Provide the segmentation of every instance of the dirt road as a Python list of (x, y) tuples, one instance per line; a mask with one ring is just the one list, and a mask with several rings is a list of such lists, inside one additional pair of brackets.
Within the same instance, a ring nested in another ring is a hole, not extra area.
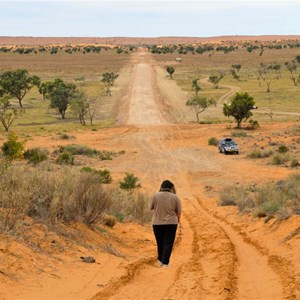
[[(99, 237), (95, 232), (83, 232), (81, 236), (89, 237), (90, 247), (100, 265), (83, 266), (77, 259), (86, 248), (82, 249), (63, 261), (56, 269), (35, 276), (27, 277), (16, 285), (4, 285), (3, 299), (35, 299), (152, 300), (183, 300), (210, 299), (214, 300), (253, 299), (273, 300), (290, 299), (300, 299), (300, 241), (294, 232), (300, 219), (291, 220), (288, 226), (282, 228), (275, 222), (268, 226), (259, 220), (253, 220), (252, 216), (238, 215), (236, 208), (217, 206), (216, 201), (219, 190), (227, 184), (254, 184), (282, 179), (291, 173), (290, 169), (255, 163), (245, 158), (242, 150), (239, 156), (227, 156), (219, 154), (215, 148), (207, 145), (208, 138), (212, 136), (220, 137), (231, 132), (222, 124), (208, 125), (188, 124), (192, 115), (184, 111), (184, 93), (178, 89), (174, 81), (168, 80), (147, 51), (140, 50), (133, 59), (134, 65), (128, 72), (132, 75), (122, 101), (118, 118), (120, 125), (95, 132), (73, 132), (77, 143), (101, 149), (116, 150), (125, 149), (127, 153), (110, 161), (98, 162), (97, 168), (108, 168), (115, 178), (121, 178), (127, 172), (133, 172), (141, 181), (143, 190), (153, 193), (164, 179), (169, 179), (174, 182), (183, 205), (183, 215), (169, 269), (162, 269), (156, 265), (156, 255), (154, 239), (150, 226), (139, 226), (135, 224), (121, 224), (111, 231), (117, 236), (115, 245), (124, 256), (117, 256), (98, 249), (105, 243), (113, 243), (108, 237), (110, 233), (103, 235), (104, 241), (98, 241)], [(29, 141), (31, 147), (42, 145), (52, 148), (63, 142), (41, 136)], [(272, 125), (266, 125), (261, 132), (273, 129)], [(288, 243), (278, 242), (287, 236)], [(243, 143), (243, 150), (248, 146)], [(33, 265), (30, 258), (28, 265)], [(276, 126), (288, 127), (284, 124)], [(49, 263), (53, 269), (53, 262)]]
[[(151, 260), (141, 265), (128, 279), (125, 284), (116, 284), (106, 288), (95, 296), (93, 300), (100, 299), (185, 299), (189, 300), (200, 299), (295, 299), (298, 292), (293, 284), (284, 279), (294, 275), (292, 269), (285, 273), (270, 263), (270, 255), (263, 253), (241, 234), (237, 228), (232, 227), (228, 221), (215, 215), (208, 204), (213, 202), (204, 194), (204, 187), (211, 184), (215, 186), (219, 183), (242, 181), (250, 182), (257, 179), (257, 168), (237, 157), (226, 157), (218, 155), (195, 141), (187, 140), (185, 135), (189, 133), (186, 125), (176, 125), (164, 118), (161, 107), (157, 100), (155, 83), (152, 66), (147, 63), (147, 54), (143, 53), (143, 62), (136, 65), (134, 74), (133, 85), (130, 89), (130, 103), (128, 123), (138, 125), (140, 129), (129, 132), (120, 142), (122, 146), (129, 145), (135, 150), (137, 154), (134, 160), (123, 165), (124, 170), (129, 168), (140, 177), (145, 187), (151, 190), (155, 190), (163, 179), (169, 178), (175, 182), (183, 202), (184, 212), (177, 242), (169, 270), (161, 269)], [(261, 166), (259, 173), (267, 179), (274, 179), (280, 175), (275, 172), (271, 173), (269, 168)], [(241, 178), (240, 173), (247, 169), (247, 178)], [(230, 174), (225, 173), (230, 167)], [(140, 253), (141, 257), (147, 254)]]

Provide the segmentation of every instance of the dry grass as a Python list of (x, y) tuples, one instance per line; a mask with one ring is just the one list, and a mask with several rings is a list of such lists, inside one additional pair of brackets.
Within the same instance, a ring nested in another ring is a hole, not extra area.
[(130, 220), (138, 221), (139, 223), (143, 224), (147, 222), (151, 219), (151, 212), (149, 208), (149, 196), (146, 194), (139, 191), (129, 192), (124, 190), (118, 189), (112, 189), (110, 197), (112, 200), (112, 204), (109, 210), (109, 213), (114, 216), (121, 221)]
[(300, 174), (296, 175), (292, 175), (286, 180), (268, 184), (259, 187), (253, 186), (248, 187), (246, 186), (230, 186), (223, 189), (220, 193), (219, 205), (236, 205), (242, 213), (249, 211), (253, 212), (255, 216), (263, 217), (276, 215), (281, 218), (286, 218), (293, 214), (300, 214)]
[(106, 223), (107, 219), (106, 215), (111, 215), (109, 224), (113, 226), (111, 220), (113, 217), (113, 224), (117, 221), (134, 220), (142, 224), (150, 220), (151, 214), (148, 205), (148, 196), (141, 192), (127, 192), (113, 186), (108, 186), (104, 187), (99, 180), (99, 175), (92, 172), (81, 172), (78, 168), (67, 166), (58, 166), (45, 161), (35, 166), (18, 164), (1, 168), (0, 185), (1, 194), (0, 201), (0, 232), (11, 233), (13, 234), (19, 231), (23, 225), (25, 219), (29, 217), (39, 223), (43, 223), (48, 226), (57, 227), (60, 223), (69, 224), (73, 222), (78, 222), (92, 225), (99, 222)]
[(1, 70), (4, 70), (20, 68), (24, 68), (41, 77), (42, 80), (51, 80), (55, 78), (60, 77), (66, 80), (74, 80), (79, 76), (84, 76), (86, 81), (85, 85), (92, 81), (98, 81), (103, 72), (109, 71), (110, 72), (118, 72), (130, 59), (130, 54), (117, 54), (115, 50), (108, 50), (103, 52), (102, 50), (100, 54), (94, 53), (90, 53), (86, 54), (78, 53), (69, 54), (65, 53), (59, 53), (55, 55), (52, 55), (48, 53), (42, 53), (30, 55), (23, 55), (8, 53), (6, 54), (0, 53), (0, 66)]
[(39, 221), (51, 224), (61, 223), (69, 223), (75, 221), (82, 222), (90, 225), (99, 221), (104, 213), (110, 205), (111, 201), (107, 194), (99, 183), (98, 177), (88, 173), (82, 173), (74, 169), (67, 167), (57, 170), (52, 169), (50, 165), (41, 163), (41, 166), (34, 168), (27, 166), (11, 167), (1, 174), (0, 183), (1, 196), (0, 203), (0, 230), (4, 232), (16, 230), (26, 216), (30, 217)]
[[(154, 57), (162, 66), (171, 65), (175, 68), (174, 78), (179, 86), (190, 93), (194, 93), (192, 87), (192, 80), (196, 78), (208, 78), (211, 73), (222, 71), (226, 73), (225, 77), (221, 80), (219, 89), (214, 89), (211, 84), (201, 82), (202, 90), (199, 92), (202, 96), (217, 99), (229, 90), (221, 85), (227, 85), (239, 87), (242, 92), (247, 92), (253, 97), (259, 109), (254, 112), (254, 118), (260, 121), (271, 121), (269, 114), (272, 113), (272, 118), (277, 121), (294, 120), (299, 120), (300, 113), (299, 106), (299, 86), (295, 86), (290, 78), (291, 75), (285, 66), (285, 62), (293, 60), (300, 53), (298, 48), (291, 49), (266, 49), (261, 57), (258, 52), (247, 53), (246, 49), (239, 49), (231, 53), (215, 52), (212, 56), (208, 53), (195, 55), (191, 54), (184, 55), (180, 55), (182, 62), (176, 62), (176, 58), (179, 54), (155, 54)], [(269, 64), (277, 63), (281, 65), (281, 75), (278, 80), (273, 73), (268, 75), (271, 81), (271, 92), (266, 93), (266, 83), (261, 80), (261, 82), (257, 81), (259, 67), (260, 63)], [(234, 79), (230, 73), (230, 69), (233, 64), (241, 64), (241, 69), (239, 73), (240, 80)], [(220, 120), (225, 120), (220, 111), (218, 116)], [(299, 65), (297, 72), (299, 75)], [(290, 114), (283, 114), (286, 112)]]
[[(104, 50), (99, 53), (89, 53), (85, 54), (79, 53), (68, 54), (63, 52), (56, 55), (52, 55), (48, 53), (43, 53), (24, 55), (9, 53), (0, 53), (0, 71), (11, 70), (22, 68), (27, 69), (30, 73), (40, 77), (42, 81), (53, 80), (56, 78), (60, 78), (67, 82), (75, 83), (81, 91), (84, 91), (87, 96), (91, 99), (97, 100), (97, 111), (94, 120), (94, 124), (99, 128), (110, 126), (113, 122), (114, 117), (114, 109), (117, 99), (112, 100), (112, 97), (103, 97), (104, 85), (101, 81), (103, 72), (114, 72), (119, 74), (122, 68), (129, 63), (131, 59), (131, 55), (122, 53), (117, 55), (116, 50)], [(75, 130), (82, 127), (77, 118), (74, 117), (68, 109), (66, 113), (66, 120), (60, 120), (59, 116), (55, 110), (49, 107), (49, 102), (44, 100), (37, 88), (33, 88), (24, 98), (24, 106), (26, 113), (13, 124), (13, 129), (18, 132), (42, 131), (39, 128), (44, 127), (60, 130), (64, 129)], [(78, 82), (78, 77), (85, 77), (84, 82)], [(18, 103), (14, 100), (11, 100), (12, 105), (17, 107)], [(1, 125), (0, 132), (4, 131)]]

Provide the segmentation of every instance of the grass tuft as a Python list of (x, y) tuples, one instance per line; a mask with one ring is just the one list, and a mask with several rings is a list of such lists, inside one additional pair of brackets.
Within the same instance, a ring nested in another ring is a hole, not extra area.
[(276, 215), (280, 218), (286, 218), (293, 214), (300, 214), (300, 174), (292, 175), (286, 180), (275, 183), (266, 184), (259, 187), (253, 186), (229, 186), (220, 191), (219, 205), (234, 205), (238, 207), (241, 212), (253, 212), (254, 216), (261, 217), (272, 216)]
[(208, 142), (208, 146), (209, 145), (217, 146), (218, 144), (218, 139), (214, 137), (210, 137), (212, 138), (209, 138)]

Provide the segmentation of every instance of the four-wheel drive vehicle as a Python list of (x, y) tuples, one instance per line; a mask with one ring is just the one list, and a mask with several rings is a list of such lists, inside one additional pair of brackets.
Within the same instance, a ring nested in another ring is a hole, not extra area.
[(220, 139), (218, 146), (220, 154), (221, 153), (223, 152), (225, 154), (231, 153), (235, 153), (238, 154), (239, 152), (239, 148), (237, 144), (230, 138), (225, 138), (221, 140)]

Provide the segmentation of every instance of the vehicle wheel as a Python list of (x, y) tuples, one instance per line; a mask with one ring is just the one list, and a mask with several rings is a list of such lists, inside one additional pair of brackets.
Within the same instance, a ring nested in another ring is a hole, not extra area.
[(224, 149), (224, 154), (227, 155), (229, 153), (225, 150)]
[(239, 151), (236, 151), (237, 156), (239, 153)]
[(222, 151), (220, 147), (219, 149), (219, 153), (222, 153)]

